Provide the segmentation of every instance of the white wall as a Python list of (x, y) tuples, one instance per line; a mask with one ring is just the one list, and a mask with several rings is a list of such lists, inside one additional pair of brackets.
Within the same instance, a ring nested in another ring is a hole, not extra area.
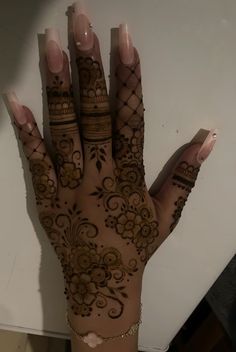
[[(143, 295), (143, 324), (140, 331), (140, 348), (165, 350), (176, 333), (234, 254), (236, 246), (235, 225), (236, 197), (235, 181), (236, 173), (236, 105), (235, 101), (236, 77), (236, 2), (232, 0), (108, 0), (87, 0), (87, 6), (90, 10), (93, 25), (100, 39), (106, 74), (109, 70), (110, 29), (125, 21), (129, 24), (135, 45), (139, 49), (142, 62), (144, 97), (146, 112), (145, 157), (147, 184), (151, 184), (175, 150), (188, 141), (201, 129), (219, 128), (220, 136), (213, 153), (203, 166), (195, 189), (191, 195), (181, 221), (171, 237), (164, 243), (150, 262), (145, 272)], [(67, 329), (64, 320), (64, 304), (62, 277), (57, 260), (37, 220), (32, 188), (26, 162), (18, 148), (17, 142), (6, 109), (1, 101), (0, 110), (0, 158), (1, 162), (0, 183), (0, 212), (1, 216), (0, 249), (0, 326), (9, 329), (32, 331), (36, 333), (67, 334)], [(43, 33), (46, 27), (53, 26), (61, 28), (63, 43), (67, 45), (67, 22), (65, 11), (70, 2), (66, 0), (50, 1), (21, 0), (17, 2), (2, 2), (0, 17), (0, 89), (5, 90), (13, 87), (22, 101), (31, 107), (42, 131), (43, 107), (41, 97), (42, 88), (38, 64), (39, 58), (37, 33)]]

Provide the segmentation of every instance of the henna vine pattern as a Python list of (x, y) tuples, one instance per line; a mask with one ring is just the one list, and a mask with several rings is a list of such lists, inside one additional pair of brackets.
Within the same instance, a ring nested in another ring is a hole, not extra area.
[(172, 232), (177, 224), (181, 216), (182, 212), (183, 209), (186, 202), (186, 199), (182, 197), (179, 197), (177, 201), (174, 204), (176, 208), (172, 216), (174, 220), (170, 226), (170, 231)]
[(98, 230), (97, 226), (89, 222), (88, 218), (82, 216), (82, 212), (78, 208), (76, 204), (65, 213), (60, 213), (60, 205), (58, 202), (55, 207), (58, 208), (58, 212), (41, 212), (40, 217), (41, 223), (47, 233), (52, 244), (61, 262), (65, 279), (66, 288), (65, 293), (72, 309), (75, 314), (83, 317), (91, 315), (95, 306), (101, 309), (107, 308), (109, 302), (113, 305), (108, 311), (108, 316), (113, 319), (120, 317), (123, 311), (124, 307), (123, 299), (128, 298), (123, 282), (127, 275), (130, 277), (138, 270), (136, 259), (130, 259), (127, 266), (124, 264), (120, 252), (115, 248), (111, 247), (99, 249), (97, 244), (93, 240), (98, 236)]
[[(47, 93), (49, 109), (51, 134), (52, 134), (52, 141), (56, 151), (56, 162), (59, 179), (62, 186), (72, 189), (76, 188), (80, 183), (82, 175), (81, 172), (81, 152), (75, 148), (76, 143), (78, 139), (78, 122), (75, 114), (74, 107), (72, 87), (64, 87), (64, 83), (59, 76), (55, 76), (51, 87), (47, 87)], [(63, 132), (61, 131), (63, 126)]]
[(106, 152), (107, 147), (111, 142), (111, 120), (109, 108), (109, 104), (105, 80), (102, 67), (100, 62), (89, 57), (81, 56), (77, 58), (77, 63), (79, 74), (81, 91), (80, 89), (81, 105), (81, 114), (83, 133), (83, 139), (88, 148), (90, 156), (90, 160), (95, 160), (97, 170), (100, 172), (104, 163), (106, 162), (107, 153)]

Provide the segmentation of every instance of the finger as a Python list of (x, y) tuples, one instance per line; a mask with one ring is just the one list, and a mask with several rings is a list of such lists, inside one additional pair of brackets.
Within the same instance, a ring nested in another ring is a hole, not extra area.
[(68, 58), (65, 52), (62, 51), (60, 41), (59, 34), (57, 30), (51, 28), (46, 30), (46, 54), (47, 94), (49, 111), (50, 133), (51, 131), (52, 142), (55, 149), (57, 171), (59, 183), (58, 187), (72, 190), (78, 187), (81, 181), (82, 175), (83, 161), (78, 122), (75, 111), (70, 75)]
[(96, 174), (102, 173), (105, 168), (107, 173), (108, 168), (112, 166), (112, 132), (110, 111), (109, 106), (109, 102), (100, 51), (98, 39), (92, 29), (88, 18), (84, 10), (81, 9), (79, 5), (75, 5), (73, 18), (74, 28), (74, 35), (76, 47), (76, 60), (78, 69), (80, 89), (80, 110), (82, 126), (82, 133), (84, 154), (85, 170), (94, 170)]
[(29, 162), (30, 170), (32, 174), (32, 179), (35, 192), (37, 205), (42, 208), (48, 207), (56, 196), (57, 190), (57, 180), (53, 164), (46, 150), (44, 142), (39, 131), (32, 113), (28, 108), (21, 105), (14, 92), (7, 94), (7, 99), (11, 110), (14, 116), (14, 121), (19, 133), (19, 138), (22, 142), (24, 153)]
[(127, 25), (122, 24), (119, 28), (119, 51), (117, 57), (117, 67), (116, 71), (117, 87), (117, 91), (116, 96), (117, 100), (116, 107), (116, 122), (114, 138), (114, 158), (119, 168), (122, 167), (126, 164), (136, 164), (143, 171), (143, 152), (144, 130), (144, 112), (142, 94), (140, 60), (137, 51), (133, 46), (131, 38), (128, 32)]
[(215, 130), (211, 130), (203, 144), (196, 144), (192, 145), (185, 150), (170, 174), (158, 193), (153, 195), (153, 199), (159, 221), (160, 236), (162, 241), (173, 231), (179, 220), (184, 206), (187, 200), (189, 195), (195, 184), (200, 167), (202, 163), (209, 155), (216, 141), (217, 131)]

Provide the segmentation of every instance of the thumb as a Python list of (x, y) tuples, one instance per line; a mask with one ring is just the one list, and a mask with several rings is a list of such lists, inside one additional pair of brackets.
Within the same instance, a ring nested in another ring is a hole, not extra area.
[(170, 173), (170, 174), (158, 192), (152, 196), (159, 222), (160, 237), (162, 237), (161, 242), (163, 242), (167, 236), (171, 233), (177, 224), (181, 215), (184, 206), (191, 191), (194, 186), (202, 163), (210, 154), (216, 141), (218, 130), (211, 130), (202, 144), (192, 144), (185, 150)]

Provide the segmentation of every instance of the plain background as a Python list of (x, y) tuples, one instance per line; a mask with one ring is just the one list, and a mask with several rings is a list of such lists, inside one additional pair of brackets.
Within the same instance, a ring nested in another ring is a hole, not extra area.
[[(178, 148), (192, 139), (199, 129), (219, 128), (220, 137), (212, 154), (202, 167), (196, 187), (190, 196), (179, 225), (150, 261), (145, 273), (143, 289), (143, 322), (140, 332), (140, 349), (165, 351), (172, 339), (234, 254), (236, 246), (235, 225), (236, 195), (235, 183), (236, 169), (236, 121), (235, 117), (236, 67), (236, 2), (232, 0), (108, 0), (91, 0), (86, 2), (94, 28), (100, 39), (105, 72), (109, 74), (110, 30), (127, 21), (135, 44), (141, 55), (144, 97), (146, 111), (145, 150), (146, 180), (149, 187), (167, 161)], [(32, 187), (26, 162), (18, 145), (6, 108), (1, 100), (0, 111), (0, 207), (1, 221), (0, 244), (0, 324), (2, 328), (44, 334), (66, 335), (62, 274), (54, 252), (49, 245), (37, 219)], [(48, 128), (43, 122), (42, 85), (39, 66), (38, 34), (42, 34), (47, 27), (53, 26), (60, 29), (63, 45), (67, 48), (67, 24), (66, 9), (71, 3), (67, 0), (50, 1), (23, 0), (1, 2), (0, 21), (0, 84), (1, 92), (14, 89), (22, 102), (32, 108), (41, 131)]]

